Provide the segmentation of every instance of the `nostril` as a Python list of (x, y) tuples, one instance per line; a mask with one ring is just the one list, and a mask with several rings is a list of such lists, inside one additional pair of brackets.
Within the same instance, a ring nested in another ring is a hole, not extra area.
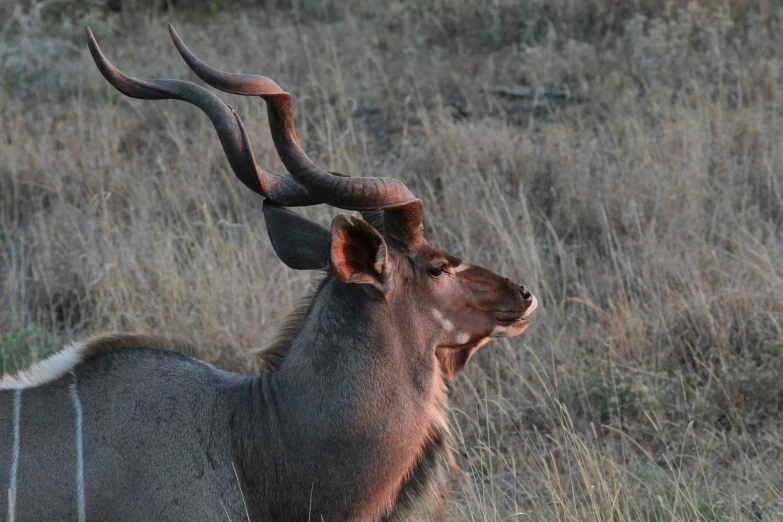
[(525, 285), (519, 285), (519, 290), (521, 293), (523, 298), (527, 300), (531, 299), (532, 295), (529, 291)]

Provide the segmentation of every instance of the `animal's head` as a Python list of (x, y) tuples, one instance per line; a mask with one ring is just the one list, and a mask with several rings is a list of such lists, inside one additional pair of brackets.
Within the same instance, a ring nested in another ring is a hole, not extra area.
[[(145, 99), (180, 99), (196, 105), (210, 117), (232, 168), (242, 183), (265, 198), (264, 210), (268, 232), (277, 256), (293, 269), (325, 269), (343, 284), (360, 286), (371, 298), (387, 301), (393, 310), (404, 310), (405, 324), (430, 333), (429, 340), (445, 374), (451, 377), (464, 365), (477, 348), (492, 338), (518, 335), (528, 326), (527, 317), (536, 309), (536, 299), (525, 287), (433, 247), (424, 238), (423, 205), (400, 181), (391, 178), (365, 177), (353, 178), (325, 171), (312, 162), (302, 150), (295, 133), (292, 97), (270, 79), (260, 76), (225, 73), (209, 67), (193, 55), (170, 26), (170, 32), (176, 46), (190, 68), (205, 82), (220, 90), (237, 94), (259, 96), (267, 102), (271, 132), (276, 149), (289, 174), (277, 175), (264, 171), (257, 165), (243, 125), (238, 115), (210, 91), (186, 81), (135, 79), (124, 75), (105, 59), (88, 28), (87, 37), (93, 58), (106, 79), (125, 95)], [(328, 229), (303, 218), (284, 207), (306, 206), (325, 203), (341, 209), (361, 211), (363, 218), (337, 216)]]

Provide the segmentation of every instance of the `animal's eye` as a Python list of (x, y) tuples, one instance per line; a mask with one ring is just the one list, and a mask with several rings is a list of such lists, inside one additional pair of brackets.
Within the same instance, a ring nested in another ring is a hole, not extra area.
[(429, 265), (427, 269), (429, 274), (433, 277), (440, 277), (445, 271), (445, 264), (441, 263)]

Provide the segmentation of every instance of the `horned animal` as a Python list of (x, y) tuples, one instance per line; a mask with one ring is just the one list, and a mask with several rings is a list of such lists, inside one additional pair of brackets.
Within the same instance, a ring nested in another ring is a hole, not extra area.
[[(381, 177), (350, 177), (325, 171), (310, 160), (301, 147), (295, 131), (292, 97), (267, 77), (220, 72), (197, 59), (169, 25), (170, 35), (188, 66), (206, 83), (225, 92), (261, 97), (267, 104), (272, 141), (288, 173), (274, 175), (258, 167), (243, 124), (237, 113), (208, 89), (181, 80), (137, 79), (125, 75), (106, 60), (88, 27), (85, 32), (92, 57), (106, 80), (126, 96), (144, 99), (179, 99), (195, 105), (210, 117), (232, 170), (243, 184), (263, 197), (265, 221), (273, 249), (284, 264), (297, 270), (322, 270), (325, 274), (289, 338), (270, 358), (270, 366), (254, 376), (233, 374), (189, 357), (162, 338), (120, 333), (101, 335), (67, 345), (58, 354), (0, 383), (0, 492), (0, 513), (15, 522), (52, 520), (101, 521), (199, 520), (306, 521), (388, 521), (404, 519), (419, 505), (436, 513), (453, 463), (448, 420), (446, 382), (461, 370), (475, 351), (492, 338), (519, 335), (538, 302), (527, 288), (429, 245), (423, 234), (423, 203), (399, 180)], [(338, 215), (327, 229), (287, 209), (321, 203), (360, 213), (363, 218)]]

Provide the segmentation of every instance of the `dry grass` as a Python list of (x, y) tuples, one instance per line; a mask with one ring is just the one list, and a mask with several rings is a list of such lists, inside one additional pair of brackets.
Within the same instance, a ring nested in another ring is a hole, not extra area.
[[(779, 2), (678, 4), (546, 1), (526, 4), (439, 1), (425, 7), (394, 0), (370, 7), (357, 2), (324, 14), (306, 2), (278, 10), (245, 9), (239, 16), (175, 13), (165, 17), (91, 14), (103, 50), (118, 67), (136, 76), (191, 77), (168, 39), (164, 21), (173, 21), (191, 48), (219, 68), (271, 75), (297, 98), (299, 133), (312, 158), (332, 171), (400, 177), (426, 202), (428, 237), (438, 245), (528, 285), (543, 303), (526, 335), (485, 347), (453, 385), (453, 420), (459, 432), (462, 476), (455, 478), (450, 520), (690, 520), (783, 520), (783, 378), (783, 104), (783, 35)], [(6, 27), (0, 48), (4, 65), (0, 98), (0, 368), (8, 371), (46, 355), (64, 339), (104, 329), (152, 330), (197, 341), (202, 357), (222, 367), (249, 371), (258, 366), (253, 349), (271, 338), (277, 323), (312, 283), (312, 275), (288, 270), (275, 258), (265, 234), (259, 200), (235, 181), (206, 117), (183, 103), (130, 101), (111, 90), (89, 59), (77, 22), (46, 35), (35, 21)], [(224, 95), (244, 116), (260, 164), (282, 171), (270, 142), (262, 102)], [(486, 86), (521, 84), (569, 90), (575, 101), (515, 100), (484, 94)], [(326, 224), (335, 211), (316, 207), (305, 214)]]

